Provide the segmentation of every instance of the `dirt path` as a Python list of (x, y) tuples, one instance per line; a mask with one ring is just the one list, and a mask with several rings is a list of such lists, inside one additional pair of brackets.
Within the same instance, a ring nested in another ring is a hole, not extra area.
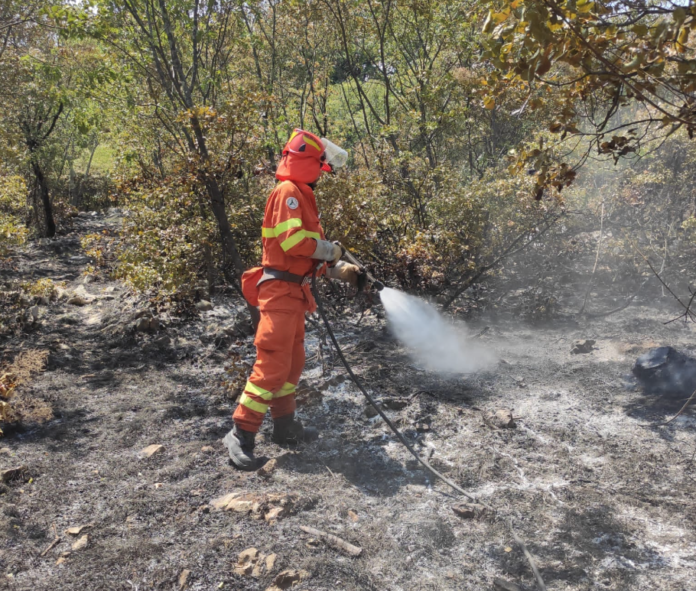
[[(498, 576), (530, 591), (535, 588), (528, 565), (501, 517), (510, 517), (534, 554), (549, 590), (691, 590), (696, 566), (694, 479), (695, 419), (688, 412), (666, 428), (657, 425), (680, 405), (665, 406), (623, 386), (636, 355), (659, 343), (695, 352), (692, 326), (662, 324), (669, 311), (637, 306), (602, 321), (537, 329), (522, 324), (496, 323), (480, 339), (503, 359), (495, 372), (454, 379), (437, 378), (413, 367), (373, 314), (356, 327), (346, 323), (338, 330), (351, 360), (378, 396), (398, 398), (389, 413), (438, 468), (500, 511), (465, 519), (452, 512), (458, 500), (419, 469), (377, 417), (368, 419), (359, 391), (342, 379), (320, 331), (311, 323), (307, 339), (308, 365), (301, 414), (323, 430), (319, 442), (284, 450), (262, 440), (258, 452), (277, 461), (269, 475), (239, 473), (229, 466), (220, 440), (230, 427), (233, 404), (222, 385), (231, 354), (241, 361), (254, 359), (251, 337), (239, 337), (239, 301), (215, 297), (215, 308), (190, 321), (159, 314), (157, 331), (139, 332), (134, 327), (146, 302), (131, 296), (121, 284), (103, 280), (85, 284), (81, 274), (88, 262), (79, 247), (80, 235), (117, 225), (116, 214), (79, 217), (74, 234), (28, 249), (3, 279), (49, 277), (67, 282), (65, 289), (85, 300), (81, 307), (62, 300), (42, 308), (38, 326), (1, 344), (7, 350), (48, 350), (48, 368), (20, 393), (23, 400), (50, 411), (52, 420), (29, 425), (1, 441), (0, 470), (26, 465), (25, 474), (0, 486), (0, 589), (268, 589), (282, 570), (306, 571), (295, 590), (489, 590)], [(323, 529), (363, 548), (362, 557), (351, 559), (299, 530), (300, 524)], [(484, 413), (506, 408), (514, 411), (517, 429), (496, 429), (485, 423)], [(239, 552), (252, 547), (272, 560), (235, 571)], [(587, 354), (569, 354), (575, 338), (596, 339), (596, 349)], [(240, 510), (217, 510), (215, 501), (231, 493), (240, 494), (228, 507)], [(150, 444), (164, 447), (147, 459), (140, 452)], [(75, 526), (87, 526), (76, 536), (65, 532)], [(84, 548), (72, 546), (86, 534)]]

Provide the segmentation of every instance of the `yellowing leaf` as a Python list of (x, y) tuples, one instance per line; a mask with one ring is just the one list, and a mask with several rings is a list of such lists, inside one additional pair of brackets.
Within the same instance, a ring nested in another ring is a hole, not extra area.
[(487, 97), (484, 101), (484, 108), (488, 110), (492, 110), (495, 108), (496, 104), (495, 98), (491, 97)]

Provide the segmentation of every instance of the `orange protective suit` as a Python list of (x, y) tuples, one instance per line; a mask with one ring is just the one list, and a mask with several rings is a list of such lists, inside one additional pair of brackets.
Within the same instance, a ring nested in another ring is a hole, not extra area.
[[(270, 406), (272, 418), (282, 417), (295, 412), (295, 392), (305, 361), (304, 339), (305, 333), (305, 312), (317, 309), (309, 286), (275, 279), (261, 283), (258, 288), (260, 320), (256, 335), (257, 359), (233, 417), (236, 424), (245, 431), (257, 433)], [(313, 191), (307, 184), (316, 181), (321, 174), (323, 150), (321, 140), (312, 134), (296, 129), (283, 152), (283, 158), (276, 174), (281, 181), (268, 198), (262, 227), (263, 253), (262, 263), (264, 267), (306, 276), (316, 271), (318, 275), (325, 271), (325, 265), (317, 269), (321, 261), (310, 258), (316, 248), (316, 240), (325, 240)]]

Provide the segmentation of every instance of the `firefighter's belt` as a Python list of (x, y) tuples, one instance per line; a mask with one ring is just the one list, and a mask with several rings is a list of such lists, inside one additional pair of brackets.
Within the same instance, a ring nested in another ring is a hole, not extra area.
[(270, 268), (264, 267), (262, 276), (257, 285), (259, 285), (267, 281), (275, 279), (303, 285), (308, 285), (311, 283), (312, 275), (304, 275), (306, 276), (291, 273), (287, 271), (283, 271)]

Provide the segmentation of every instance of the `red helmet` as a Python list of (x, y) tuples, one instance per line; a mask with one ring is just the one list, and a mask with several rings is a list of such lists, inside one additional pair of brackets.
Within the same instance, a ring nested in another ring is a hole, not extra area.
[(282, 181), (289, 180), (307, 184), (313, 183), (319, 178), (322, 170), (331, 172), (331, 168), (325, 161), (325, 151), (321, 139), (312, 133), (299, 129), (295, 129), (283, 150), (282, 157), (276, 172), (276, 178)]

